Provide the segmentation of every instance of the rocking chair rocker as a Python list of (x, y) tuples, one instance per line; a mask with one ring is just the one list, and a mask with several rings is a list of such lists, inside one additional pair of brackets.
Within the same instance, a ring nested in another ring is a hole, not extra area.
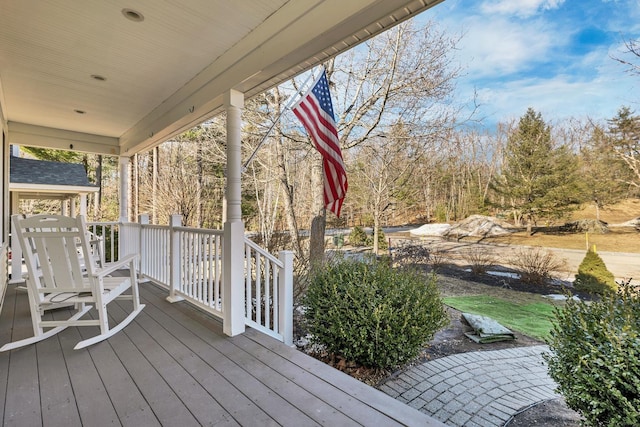
[[(73, 218), (57, 215), (40, 215), (24, 218), (20, 215), (12, 216), (17, 236), (15, 236), (22, 246), (28, 273), (27, 286), (34, 336), (3, 345), (0, 351), (7, 351), (38, 342), (54, 335), (71, 326), (100, 326), (100, 334), (79, 342), (73, 349), (80, 349), (107, 339), (128, 325), (145, 306), (139, 302), (138, 282), (135, 266), (137, 255), (131, 255), (117, 261), (98, 267), (83, 215)], [(110, 328), (107, 312), (107, 304), (116, 299), (127, 299), (132, 301), (133, 308), (130, 314), (116, 326)], [(75, 313), (65, 320), (44, 320), (44, 311), (67, 306), (75, 306)], [(129, 268), (129, 275), (125, 277), (113, 277), (107, 276), (128, 264)], [(98, 313), (97, 319), (81, 319), (94, 305)], [(122, 294), (130, 288), (130, 293)]]

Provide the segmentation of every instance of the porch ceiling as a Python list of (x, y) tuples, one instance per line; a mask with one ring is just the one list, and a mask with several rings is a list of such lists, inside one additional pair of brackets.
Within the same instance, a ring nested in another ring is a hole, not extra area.
[[(8, 123), (10, 143), (111, 154), (129, 155), (151, 147), (221, 111), (224, 92), (232, 88), (245, 93), (248, 98), (276, 85), (433, 6), (443, 0), (247, 0), (232, 2), (225, 0), (184, 0), (180, 1), (128, 0), (81, 2), (74, 0), (2, 0), (0, 19), (0, 118)], [(138, 23), (125, 17), (127, 9), (138, 12), (145, 18)]]

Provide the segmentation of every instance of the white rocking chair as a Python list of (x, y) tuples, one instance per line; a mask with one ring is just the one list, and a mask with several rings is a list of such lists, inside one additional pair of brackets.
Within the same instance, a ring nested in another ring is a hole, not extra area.
[[(137, 255), (130, 255), (116, 262), (107, 264), (99, 268), (96, 263), (87, 227), (83, 216), (73, 218), (57, 215), (38, 215), (27, 218), (14, 214), (13, 219), (18, 240), (22, 246), (28, 273), (27, 286), (34, 336), (29, 338), (5, 344), (0, 351), (7, 351), (41, 341), (58, 333), (70, 326), (100, 326), (100, 334), (80, 342), (73, 349), (80, 349), (107, 339), (128, 325), (145, 306), (139, 302), (138, 282), (135, 266)], [(114, 327), (110, 329), (107, 311), (107, 304), (116, 299), (127, 299), (132, 301), (133, 308), (130, 314)], [(76, 312), (66, 320), (43, 320), (45, 310), (69, 306), (74, 305)], [(129, 277), (107, 277), (111, 273), (129, 264)], [(98, 319), (81, 319), (94, 305), (98, 313)], [(130, 294), (122, 294), (130, 288)]]

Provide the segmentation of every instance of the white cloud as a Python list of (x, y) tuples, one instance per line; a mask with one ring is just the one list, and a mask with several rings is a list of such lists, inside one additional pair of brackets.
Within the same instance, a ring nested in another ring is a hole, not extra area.
[(460, 43), (460, 61), (467, 66), (468, 73), (474, 77), (491, 75), (495, 76), (511, 74), (529, 68), (533, 64), (547, 57), (549, 51), (555, 48), (562, 40), (552, 29), (542, 22), (513, 22), (506, 19), (493, 19), (489, 29), (484, 18), (473, 17), (464, 21), (463, 25), (465, 33)]
[(478, 91), (481, 114), (487, 115), (490, 121), (506, 121), (520, 118), (526, 111), (530, 107), (541, 113), (545, 120), (554, 122), (571, 117), (590, 117), (596, 120), (603, 120), (613, 117), (621, 106), (626, 105), (633, 107), (637, 101), (633, 94), (629, 92), (629, 87), (634, 85), (629, 76), (620, 75), (614, 80), (599, 76), (589, 81), (577, 81), (573, 76), (561, 75), (551, 79), (538, 79), (534, 78), (508, 82), (501, 86), (495, 85)]
[(521, 17), (529, 17), (535, 14), (540, 10), (548, 10), (558, 8), (565, 0), (492, 0), (482, 2), (481, 9), (484, 13), (492, 14), (513, 15)]

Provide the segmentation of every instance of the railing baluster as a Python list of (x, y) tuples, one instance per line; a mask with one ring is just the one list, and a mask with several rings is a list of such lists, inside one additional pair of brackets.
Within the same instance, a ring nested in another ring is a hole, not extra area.
[(272, 321), (273, 321), (272, 328), (276, 333), (280, 333), (278, 324), (279, 314), (279, 294), (278, 290), (279, 286), (279, 268), (274, 262), (273, 266), (272, 285), (273, 301), (271, 305), (273, 310)]
[(271, 297), (270, 286), (271, 281), (270, 278), (271, 263), (264, 257), (265, 274), (264, 272), (264, 298), (263, 296), (265, 310), (264, 311), (264, 321), (263, 326), (270, 328), (271, 310), (271, 302), (270, 295)]
[(256, 318), (256, 322), (262, 325), (261, 318), (262, 320), (262, 305), (261, 301), (262, 291), (262, 266), (260, 254), (256, 251), (254, 251), (255, 255), (253, 257), (256, 266), (255, 293)]
[(207, 295), (207, 302), (209, 306), (214, 307), (213, 292), (214, 283), (213, 266), (213, 256), (215, 256), (214, 245), (214, 236), (209, 235), (207, 238)]
[(245, 283), (246, 317), (248, 318), (252, 318), (253, 308), (252, 281), (252, 276), (254, 271), (254, 267), (252, 262), (251, 251), (251, 247), (245, 244)]
[(214, 294), (215, 306), (217, 310), (221, 310), (221, 299), (220, 290), (222, 285), (221, 280), (222, 267), (221, 262), (221, 239), (219, 235), (216, 235), (215, 238), (214, 266), (215, 270), (215, 283)]
[(186, 240), (186, 233), (182, 232), (179, 232), (180, 237), (181, 253), (181, 259), (180, 261), (182, 266), (181, 270), (180, 281), (180, 291), (185, 294), (187, 291), (186, 287), (188, 270), (188, 261), (187, 263), (188, 255), (188, 248)]

